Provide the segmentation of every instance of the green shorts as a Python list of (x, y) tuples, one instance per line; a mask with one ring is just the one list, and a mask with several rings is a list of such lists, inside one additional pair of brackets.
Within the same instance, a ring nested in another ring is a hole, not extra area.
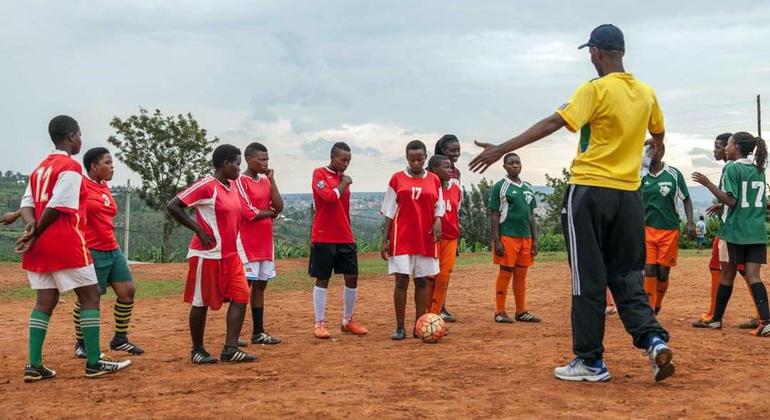
[(106, 251), (90, 250), (93, 260), (99, 286), (102, 294), (105, 294), (108, 286), (115, 282), (128, 282), (133, 280), (127, 261), (122, 251), (119, 248), (112, 251)]

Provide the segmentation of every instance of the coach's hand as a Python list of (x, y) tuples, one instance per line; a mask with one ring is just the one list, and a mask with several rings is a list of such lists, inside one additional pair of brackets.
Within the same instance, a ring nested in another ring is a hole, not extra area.
[(469, 164), (470, 170), (473, 172), (477, 172), (484, 173), (491, 165), (499, 160), (503, 156), (504, 152), (499, 145), (475, 141), (474, 142), (477, 146), (484, 149), (481, 153), (471, 160)]
[(381, 245), (381, 257), (382, 259), (387, 261), (390, 255), (389, 252), (389, 241), (388, 239), (384, 239)]
[(505, 252), (504, 247), (499, 238), (494, 240), (494, 250), (495, 254), (499, 257), (503, 257), (505, 256)]

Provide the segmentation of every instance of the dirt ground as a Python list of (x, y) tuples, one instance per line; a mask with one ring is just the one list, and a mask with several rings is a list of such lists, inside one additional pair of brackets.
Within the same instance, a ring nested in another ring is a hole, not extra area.
[[(458, 268), (450, 283), (448, 306), (460, 321), (450, 325), (450, 335), (435, 346), (411, 339), (395, 343), (388, 338), (393, 329), (392, 282), (386, 275), (365, 275), (361, 280), (357, 319), (371, 330), (366, 338), (343, 335), (333, 328), (333, 340), (322, 341), (312, 338), (311, 280), (305, 290), (268, 293), (267, 329), (285, 342), (273, 347), (248, 347), (261, 358), (254, 364), (193, 366), (189, 361), (188, 308), (178, 297), (138, 300), (130, 332), (132, 339), (145, 348), (147, 354), (133, 358), (133, 365), (121, 373), (96, 380), (83, 379), (83, 362), (73, 357), (73, 330), (69, 313), (72, 301), (60, 305), (52, 319), (44, 352), (46, 364), (58, 371), (57, 379), (26, 385), (21, 378), (27, 350), (27, 322), (32, 300), (3, 302), (0, 307), (0, 418), (100, 417), (151, 418), (227, 417), (286, 418), (553, 418), (767, 418), (770, 405), (769, 341), (732, 327), (752, 313), (744, 283), (737, 284), (722, 330), (694, 330), (689, 322), (707, 308), (709, 287), (706, 257), (682, 258), (674, 271), (660, 320), (671, 333), (677, 374), (662, 384), (654, 384), (648, 362), (641, 350), (633, 348), (617, 316), (608, 318), (605, 357), (613, 377), (610, 382), (598, 384), (560, 382), (552, 377), (552, 369), (571, 360), (570, 283), (566, 263), (541, 263), (531, 270), (528, 289), (530, 309), (544, 318), (543, 324), (497, 324), (493, 323), (495, 267), (488, 263)], [(184, 277), (185, 265), (135, 265), (138, 287), (152, 279)], [(210, 313), (206, 340), (209, 351), (218, 356), (224, 337), (224, 311)], [(330, 288), (327, 315), (334, 328), (342, 313), (342, 280), (334, 279)], [(5, 264), (0, 270), (0, 289), (26, 284), (23, 272)], [(108, 340), (112, 330), (110, 301), (103, 303), (103, 340)], [(288, 261), (282, 267), (303, 267), (304, 261)], [(409, 301), (407, 322), (411, 322), (413, 308)], [(247, 319), (244, 336), (252, 325)]]

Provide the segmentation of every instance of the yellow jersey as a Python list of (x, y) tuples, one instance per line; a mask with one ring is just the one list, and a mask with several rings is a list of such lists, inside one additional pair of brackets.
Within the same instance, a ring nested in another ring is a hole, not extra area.
[(664, 132), (663, 116), (653, 89), (648, 85), (634, 78), (632, 74), (615, 72), (582, 84), (574, 93), (570, 99), (556, 111), (565, 121), (569, 130), (573, 132), (581, 131), (576, 158), (572, 162), (570, 183), (577, 185), (595, 186), (630, 191), (636, 191), (640, 186), (640, 174), (643, 149), (647, 131), (657, 134)]

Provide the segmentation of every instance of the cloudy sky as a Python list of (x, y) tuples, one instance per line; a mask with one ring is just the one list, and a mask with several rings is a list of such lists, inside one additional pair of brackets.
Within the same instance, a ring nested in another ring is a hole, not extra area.
[[(416, 137), (431, 145), (441, 134), (452, 132), (462, 139), (461, 170), (475, 153), (474, 139), (499, 142), (519, 133), (563, 103), (581, 82), (596, 77), (586, 50), (576, 50), (598, 23), (615, 23), (626, 33), (626, 69), (655, 87), (667, 120), (667, 161), (688, 173), (694, 169), (715, 175), (719, 170), (710, 159), (711, 138), (722, 131), (756, 131), (755, 96), (762, 93), (770, 118), (770, 2), (748, 1), (617, 1), (479, 2), (455, 1), (178, 1), (0, 1), (0, 113), (3, 124), (1, 169), (28, 172), (51, 147), (45, 130), (51, 116), (67, 113), (80, 121), (86, 147), (106, 145), (112, 116), (128, 117), (141, 106), (171, 114), (191, 112), (212, 136), (241, 147), (255, 140), (267, 144), (283, 192), (308, 192), (310, 171), (327, 162), (329, 144), (342, 139), (354, 147), (354, 160), (349, 171), (357, 191), (382, 191), (391, 173), (403, 167), (403, 145)], [(537, 184), (571, 163), (577, 138), (566, 130), (522, 151), (525, 178)], [(126, 167), (118, 164), (115, 182), (139, 181)], [(495, 179), (503, 175), (498, 165), (486, 173)], [(479, 180), (465, 169), (464, 184)]]

